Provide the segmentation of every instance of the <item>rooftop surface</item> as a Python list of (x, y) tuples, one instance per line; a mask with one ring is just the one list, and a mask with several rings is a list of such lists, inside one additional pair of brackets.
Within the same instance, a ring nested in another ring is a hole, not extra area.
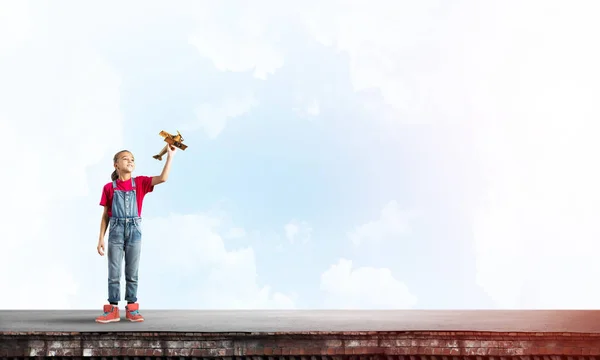
[(321, 310), (276, 311), (260, 310), (148, 310), (141, 311), (147, 321), (140, 323), (131, 323), (125, 319), (124, 310), (121, 311), (121, 322), (102, 325), (93, 321), (100, 313), (96, 310), (0, 310), (0, 332), (113, 332), (117, 331), (154, 332), (202, 332), (219, 333), (242, 332), (303, 332), (307, 331), (330, 332), (375, 331), (474, 331), (497, 332), (567, 332), (600, 333), (600, 311), (594, 310), (391, 310), (387, 311)]

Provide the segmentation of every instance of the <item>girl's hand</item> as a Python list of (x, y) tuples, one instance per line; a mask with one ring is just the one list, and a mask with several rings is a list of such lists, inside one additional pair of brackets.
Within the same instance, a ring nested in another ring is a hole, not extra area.
[(98, 242), (97, 250), (100, 255), (103, 256), (104, 256), (105, 244), (104, 240), (102, 240)]
[(175, 146), (168, 144), (167, 151), (168, 151), (168, 155), (169, 157), (171, 156), (175, 153), (177, 148)]

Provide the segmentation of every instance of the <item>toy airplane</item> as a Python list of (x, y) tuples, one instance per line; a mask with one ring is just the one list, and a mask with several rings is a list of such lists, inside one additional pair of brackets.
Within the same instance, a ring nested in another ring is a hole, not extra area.
[(173, 135), (163, 130), (158, 134), (163, 137), (164, 137), (164, 141), (168, 143), (168, 145), (165, 145), (162, 150), (157, 154), (152, 157), (162, 162), (162, 156), (167, 153), (167, 146), (172, 145), (184, 151), (188, 146), (182, 143), (184, 140), (182, 136), (178, 130), (177, 135)]

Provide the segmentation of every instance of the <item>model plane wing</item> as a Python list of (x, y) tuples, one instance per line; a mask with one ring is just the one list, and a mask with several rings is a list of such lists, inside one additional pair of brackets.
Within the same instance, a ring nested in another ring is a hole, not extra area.
[(182, 143), (171, 138), (165, 138), (165, 141), (171, 145), (172, 145), (182, 150), (185, 150), (188, 146)]
[(159, 135), (165, 138), (171, 138), (174, 136), (169, 133), (163, 130), (163, 131), (160, 132)]

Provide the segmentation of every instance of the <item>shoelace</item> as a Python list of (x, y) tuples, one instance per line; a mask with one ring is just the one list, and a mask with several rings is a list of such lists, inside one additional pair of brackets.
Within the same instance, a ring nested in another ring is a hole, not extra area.
[[(135, 315), (139, 314), (139, 310), (134, 310), (136, 311), (131, 311), (130, 314)], [(112, 312), (105, 312), (104, 311), (103, 316), (106, 316)]]
[(112, 309), (111, 311), (105, 312), (104, 311), (103, 316), (106, 316), (110, 314), (111, 312), (112, 314)]

